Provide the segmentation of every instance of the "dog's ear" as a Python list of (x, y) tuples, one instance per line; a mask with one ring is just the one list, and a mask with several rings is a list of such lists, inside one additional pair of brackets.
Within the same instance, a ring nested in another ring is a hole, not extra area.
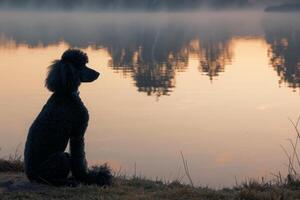
[(80, 84), (80, 79), (78, 70), (73, 67), (70, 63), (64, 62), (60, 60), (55, 60), (51, 66), (50, 65), (48, 75), (45, 82), (45, 85), (50, 91), (54, 92), (69, 93), (77, 91), (78, 88)]

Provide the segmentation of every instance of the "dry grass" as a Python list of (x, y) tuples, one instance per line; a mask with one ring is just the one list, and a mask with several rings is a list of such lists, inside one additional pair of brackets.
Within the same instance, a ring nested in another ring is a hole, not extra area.
[(133, 200), (148, 200), (152, 199), (173, 200), (241, 200), (291, 200), (300, 199), (300, 191), (283, 187), (266, 184), (262, 184), (254, 181), (250, 181), (236, 188), (216, 190), (208, 188), (198, 187), (194, 187), (176, 182), (172, 182), (167, 184), (160, 181), (154, 181), (141, 178), (130, 178), (120, 177), (114, 178), (112, 186), (103, 188), (95, 186), (87, 186), (81, 185), (75, 188), (65, 187), (60, 187), (60, 188), (29, 183), (26, 179), (23, 173), (0, 173), (0, 200), (24, 200), (22, 199), (38, 200), (43, 199), (48, 200), (52, 199), (63, 200), (67, 199), (78, 200)]
[(18, 147), (14, 153), (14, 154), (9, 155), (8, 158), (0, 158), (0, 172), (23, 172), (24, 170), (24, 165), (22, 157)]
[(277, 183), (286, 187), (300, 189), (300, 173), (299, 175), (300, 169), (299, 148), (300, 136), (300, 132), (299, 128), (300, 122), (300, 115), (296, 121), (289, 119), (294, 129), (296, 134), (296, 138), (294, 139), (287, 139), (288, 142), (291, 150), (289, 152), (286, 147), (282, 146), (281, 147), (287, 158), (288, 163), (286, 164), (288, 173), (287, 177), (283, 179), (281, 174), (279, 171), (278, 175), (274, 175), (275, 178)]

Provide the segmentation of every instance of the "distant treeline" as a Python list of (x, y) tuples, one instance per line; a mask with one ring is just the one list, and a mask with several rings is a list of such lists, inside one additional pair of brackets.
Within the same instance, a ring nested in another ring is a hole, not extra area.
[(86, 8), (101, 9), (105, 10), (124, 9), (134, 9), (155, 10), (164, 9), (169, 10), (188, 9), (204, 7), (222, 8), (229, 7), (243, 7), (249, 5), (248, 0), (0, 0), (0, 7), (17, 8), (54, 8), (69, 9)]
[(300, 3), (291, 3), (287, 4), (283, 4), (275, 6), (270, 6), (265, 9), (266, 12), (300, 12)]

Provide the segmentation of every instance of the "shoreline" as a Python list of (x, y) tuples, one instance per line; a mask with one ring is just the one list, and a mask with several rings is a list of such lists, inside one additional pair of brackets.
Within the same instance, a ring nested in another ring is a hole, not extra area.
[(33, 200), (46, 199), (56, 199), (60, 200), (67, 199), (81, 200), (94, 199), (107, 199), (111, 200), (120, 199), (129, 200), (154, 199), (175, 200), (188, 199), (192, 200), (201, 199), (214, 200), (221, 199), (225, 200), (234, 199), (257, 200), (270, 199), (280, 199), (285, 200), (300, 199), (300, 185), (298, 181), (294, 186), (272, 184), (270, 183), (251, 181), (232, 188), (214, 189), (206, 187), (194, 187), (175, 181), (169, 183), (165, 183), (159, 180), (155, 181), (137, 177), (128, 178), (120, 176), (121, 177), (114, 177), (112, 185), (107, 187), (99, 187), (94, 185), (88, 186), (84, 185), (80, 185), (76, 187), (57, 187), (31, 183), (27, 179), (23, 172), (0, 172), (0, 200), (29, 199)]

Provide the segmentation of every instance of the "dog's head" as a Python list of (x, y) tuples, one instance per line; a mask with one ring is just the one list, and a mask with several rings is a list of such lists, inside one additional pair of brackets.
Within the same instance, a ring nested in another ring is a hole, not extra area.
[(48, 76), (47, 76), (45, 84), (48, 89), (53, 92), (57, 92), (68, 93), (76, 92), (82, 81), (83, 82), (91, 82), (97, 79), (100, 74), (96, 71), (86, 66), (88, 62), (88, 58), (86, 54), (80, 50), (76, 49), (70, 49), (65, 51), (62, 56), (60, 60), (55, 60), (49, 68)]

